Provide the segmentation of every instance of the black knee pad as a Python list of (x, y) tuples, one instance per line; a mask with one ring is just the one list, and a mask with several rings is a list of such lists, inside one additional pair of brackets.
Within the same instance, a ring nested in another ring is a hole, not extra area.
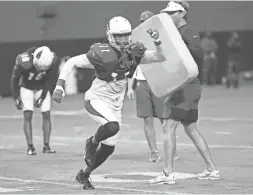
[(104, 125), (104, 127), (106, 130), (106, 131), (110, 132), (111, 136), (109, 137), (116, 135), (118, 132), (120, 128), (119, 123), (115, 121), (111, 122), (109, 122)]
[(115, 121), (111, 121), (113, 122), (109, 122), (104, 125), (99, 127), (95, 135), (95, 137), (96, 141), (100, 142), (107, 139), (108, 138), (113, 136), (117, 134), (120, 128), (119, 123)]

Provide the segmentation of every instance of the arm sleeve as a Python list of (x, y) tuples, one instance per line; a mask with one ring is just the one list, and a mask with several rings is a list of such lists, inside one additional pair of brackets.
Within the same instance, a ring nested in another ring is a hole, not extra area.
[(71, 58), (66, 62), (61, 71), (58, 79), (60, 79), (66, 81), (67, 77), (68, 77), (75, 67), (84, 68), (89, 68), (94, 69), (93, 65), (91, 64), (86, 55), (87, 54), (83, 54)]
[(140, 64), (147, 64), (157, 62), (161, 62), (166, 60), (166, 58), (163, 53), (163, 50), (161, 46), (156, 46), (156, 51), (148, 50), (146, 50), (144, 55), (141, 60)]
[(20, 91), (19, 81), (22, 74), (23, 70), (22, 66), (18, 64), (17, 63), (14, 67), (11, 79), (11, 83), (12, 95), (13, 99), (17, 99), (19, 97), (20, 93), (19, 91)]

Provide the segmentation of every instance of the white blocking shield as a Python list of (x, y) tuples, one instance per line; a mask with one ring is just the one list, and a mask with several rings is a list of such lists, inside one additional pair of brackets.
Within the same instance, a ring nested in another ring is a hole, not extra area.
[(180, 89), (187, 84), (197, 77), (199, 73), (197, 65), (184, 42), (181, 36), (169, 15), (162, 13), (150, 18), (140, 25), (133, 30), (132, 39), (136, 41), (142, 42), (149, 50), (155, 50), (155, 46), (150, 36), (146, 31), (149, 29), (156, 29), (159, 31), (160, 39), (162, 42), (162, 46), (166, 60), (163, 62), (147, 64), (141, 64), (140, 67), (150, 87), (154, 94), (158, 97), (162, 97), (166, 95), (169, 95), (176, 91)]

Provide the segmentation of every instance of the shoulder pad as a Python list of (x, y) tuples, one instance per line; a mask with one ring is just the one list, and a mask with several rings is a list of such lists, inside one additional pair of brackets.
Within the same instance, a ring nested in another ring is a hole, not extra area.
[(92, 65), (97, 66), (102, 66), (108, 63), (113, 62), (118, 60), (118, 56), (114, 49), (107, 43), (94, 43), (90, 48), (90, 49), (87, 54), (87, 57), (92, 64)]
[(25, 69), (28, 69), (32, 67), (33, 66), (32, 62), (32, 58), (30, 54), (29, 56), (29, 54), (25, 52), (26, 53), (19, 54), (16, 58), (16, 64), (21, 66)]

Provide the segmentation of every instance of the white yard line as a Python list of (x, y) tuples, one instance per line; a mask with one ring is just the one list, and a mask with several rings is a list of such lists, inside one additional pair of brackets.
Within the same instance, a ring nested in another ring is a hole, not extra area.
[[(96, 188), (99, 189), (105, 189), (118, 191), (129, 192), (143, 193), (160, 194), (180, 195), (189, 195), (191, 194), (183, 193), (179, 193), (168, 191), (165, 192), (153, 190), (145, 190), (128, 188), (120, 187), (106, 186), (102, 186), (96, 185)], [(46, 184), (63, 186), (68, 187), (78, 187), (79, 185), (67, 183), (58, 182), (54, 181), (50, 181), (34, 180), (30, 180), (18, 178), (1, 177), (0, 175), (0, 179), (2, 180), (18, 182), (31, 183), (35, 183)], [(92, 191), (88, 191), (86, 192), (90, 192)]]
[[(80, 142), (84, 143), (86, 139), (85, 137), (78, 137), (58, 136), (52, 136), (51, 141), (52, 139), (52, 145), (59, 146), (67, 147), (71, 145), (73, 143)], [(247, 149), (252, 150), (253, 148), (253, 146), (251, 145), (225, 145), (213, 144), (209, 144), (210, 149), (211, 148), (220, 149)], [(124, 139), (120, 139), (116, 141), (118, 142), (116, 143), (123, 144), (146, 144), (148, 143), (144, 140), (134, 140)], [(178, 141), (177, 144), (178, 146), (185, 147), (195, 147), (194, 144), (181, 142)], [(2, 144), (4, 145), (0, 145), (0, 149), (6, 149), (15, 148), (15, 144), (10, 145)], [(11, 139), (22, 138), (19, 136), (10, 136), (6, 135), (5, 138), (8, 137), (13, 138)], [(41, 140), (42, 140), (42, 137), (40, 136), (34, 136), (34, 139)], [(158, 141), (157, 144), (162, 145), (163, 143), (162, 141)]]
[[(249, 117), (201, 117), (198, 119), (205, 121), (210, 121), (221, 122), (232, 121), (249, 122), (253, 122), (253, 118)], [(86, 111), (82, 109), (83, 110), (75, 110), (57, 111), (53, 111), (51, 112), (52, 116), (85, 116)], [(24, 115), (20, 114), (5, 114), (7, 115), (1, 114), (0, 116), (0, 120), (9, 119), (22, 119)], [(126, 114), (122, 117), (136, 118), (137, 119), (136, 115), (132, 114)], [(35, 114), (35, 116), (42, 116), (39, 114)]]

